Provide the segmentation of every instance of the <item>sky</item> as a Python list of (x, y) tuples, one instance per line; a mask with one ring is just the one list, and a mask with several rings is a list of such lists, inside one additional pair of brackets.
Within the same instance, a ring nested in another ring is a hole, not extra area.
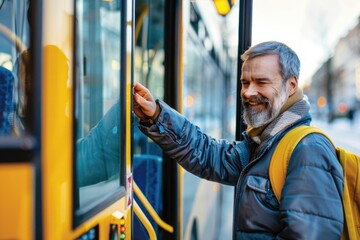
[[(253, 0), (252, 44), (270, 40), (280, 41), (286, 44), (298, 53), (301, 62), (300, 79), (300, 85), (309, 82), (313, 74), (332, 53), (335, 45), (340, 37), (345, 36), (348, 31), (354, 27), (360, 14), (360, 0), (267, 0)], [(238, 17), (238, 14), (233, 14), (232, 18)]]

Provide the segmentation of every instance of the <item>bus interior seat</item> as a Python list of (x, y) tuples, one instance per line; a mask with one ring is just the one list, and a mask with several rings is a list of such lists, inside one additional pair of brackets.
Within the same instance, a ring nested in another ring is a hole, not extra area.
[[(133, 172), (134, 180), (148, 200), (160, 217), (161, 217), (162, 207), (163, 209), (162, 196), (162, 157), (155, 155), (146, 154), (144, 155), (134, 155), (133, 162)], [(135, 214), (134, 217), (133, 235), (134, 239), (148, 239), (149, 237), (145, 229)], [(152, 219), (143, 206), (135, 194), (135, 199), (151, 223), (154, 229), (159, 237), (159, 228), (155, 222)]]
[(12, 72), (4, 67), (0, 66), (0, 121), (0, 135), (7, 135), (11, 134), (13, 127), (13, 113), (14, 115), (13, 97), (14, 75), (13, 76)]

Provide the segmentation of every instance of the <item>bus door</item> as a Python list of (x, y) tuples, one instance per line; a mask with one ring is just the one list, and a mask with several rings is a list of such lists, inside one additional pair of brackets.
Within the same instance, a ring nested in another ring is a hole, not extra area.
[[(134, 81), (140, 82), (154, 92), (156, 98), (163, 99), (164, 93), (164, 68), (163, 64), (164, 58), (164, 9), (165, 1), (140, 0), (135, 2), (135, 26), (134, 41), (135, 45), (134, 54)], [(138, 126), (137, 119), (134, 119), (133, 132), (133, 167), (134, 179), (137, 185), (149, 201), (151, 205), (161, 218), (163, 215), (163, 181), (162, 170), (163, 158), (161, 149), (153, 142), (139, 131)], [(148, 234), (137, 216), (134, 216), (133, 226), (134, 232), (134, 239), (148, 239)], [(161, 239), (162, 232), (152, 218), (150, 222), (154, 228), (156, 235)], [(143, 210), (144, 206), (135, 193), (135, 200), (139, 205)], [(150, 218), (149, 212), (144, 213)]]
[[(153, 228), (149, 226), (147, 218), (142, 215), (139, 209), (138, 203), (146, 205), (147, 199), (133, 203), (133, 189), (137, 190), (138, 186), (132, 181), (136, 176), (132, 166), (131, 157), (131, 101), (132, 96), (131, 81), (133, 77), (133, 57), (136, 53), (133, 48), (134, 38), (134, 32), (133, 11), (134, 7), (131, 1), (92, 1), (80, 0), (75, 2), (74, 17), (75, 40), (74, 47), (73, 73), (74, 80), (73, 101), (74, 105), (73, 114), (73, 185), (73, 221), (74, 235), (79, 238), (91, 236), (96, 232), (100, 238), (113, 238), (128, 239), (136, 237), (137, 229), (132, 224), (132, 216), (138, 216), (141, 223), (145, 225), (146, 232), (150, 232), (151, 240), (153, 236)], [(162, 48), (158, 44), (156, 48)]]
[[(184, 6), (190, 6), (190, 1), (140, 0), (136, 0), (135, 5), (135, 18), (134, 81), (140, 82), (149, 89), (155, 98), (161, 99), (180, 112), (185, 108), (182, 101), (184, 97), (183, 91), (193, 90), (189, 82), (196, 82), (196, 87), (201, 88), (209, 75), (219, 80), (215, 86), (212, 82), (206, 84), (210, 88), (217, 89), (215, 101), (222, 97), (220, 84), (225, 75), (216, 63), (217, 56), (213, 59), (207, 51), (202, 46), (199, 58), (194, 57), (189, 60), (194, 60), (192, 67), (196, 69), (194, 76), (204, 74), (203, 81), (198, 81), (192, 74), (191, 69), (183, 69), (183, 55), (195, 56), (198, 52), (198, 45), (186, 45), (183, 50), (183, 44), (190, 44), (188, 33), (183, 31), (185, 23), (182, 18), (190, 15), (190, 8)], [(182, 172), (175, 161), (164, 154), (158, 146), (150, 139), (140, 132), (136, 116), (133, 120), (133, 148), (132, 146), (134, 180), (161, 218), (174, 228), (174, 234), (166, 230), (154, 221), (150, 220), (155, 229), (158, 238), (165, 239), (183, 239), (182, 235), (189, 232), (198, 232), (187, 228), (195, 227), (197, 219), (188, 217), (196, 215), (211, 216), (206, 213), (214, 213), (206, 225), (201, 225), (200, 229), (210, 235), (216, 231), (215, 223), (220, 219), (215, 216), (219, 216), (220, 208), (214, 210), (206, 207), (202, 208), (198, 203), (209, 200), (202, 195), (194, 201), (192, 197), (188, 206), (195, 210), (190, 214), (186, 214), (183, 207), (184, 198), (182, 185), (183, 181), (187, 181), (187, 186), (196, 185), (201, 179), (183, 179)], [(134, 218), (134, 239), (141, 239), (147, 238), (147, 234), (135, 216)], [(213, 111), (206, 112), (210, 125), (212, 124), (211, 120), (215, 118), (208, 112), (216, 114), (216, 123), (220, 125), (221, 110), (220, 106)], [(217, 15), (213, 1), (205, 4), (199, 4), (199, 7), (207, 6), (201, 10), (206, 11), (209, 6)], [(216, 207), (220, 201), (219, 188), (214, 187), (210, 194), (214, 191)], [(214, 95), (206, 90), (205, 94), (208, 99), (200, 98), (205, 102)], [(194, 234), (192, 238), (196, 240), (198, 236), (207, 236)], [(135, 202), (140, 201), (135, 191)], [(206, 26), (211, 29), (219, 26)], [(199, 213), (196, 209), (205, 210)], [(206, 56), (204, 61), (202, 53)], [(230, 11), (229, 2), (227, 5)], [(194, 189), (193, 193), (199, 189)], [(202, 224), (207, 221), (201, 221)]]
[[(139, 82), (151, 90), (155, 98), (166, 100), (170, 97), (178, 96), (176, 90), (169, 90), (169, 85), (173, 85), (177, 77), (166, 79), (166, 74), (175, 68), (174, 56), (169, 56), (174, 50), (174, 46), (178, 47), (178, 42), (169, 39), (179, 28), (169, 27), (169, 24), (174, 23), (179, 11), (179, 1), (151, 0), (135, 0), (134, 64), (134, 81)], [(133, 144), (132, 148), (133, 156), (133, 167), (134, 179), (136, 184), (146, 197), (151, 205), (159, 216), (167, 224), (160, 224), (150, 217), (148, 211), (144, 210), (145, 214), (150, 218), (150, 222), (154, 228), (157, 237), (161, 239), (175, 239), (177, 232), (177, 214), (179, 210), (177, 203), (177, 169), (175, 161), (166, 161), (162, 151), (152, 140), (146, 137), (138, 128), (138, 119), (134, 116), (133, 123)], [(134, 239), (148, 239), (148, 234), (139, 219), (135, 215), (133, 228), (134, 230)], [(135, 191), (135, 201), (144, 209), (144, 205), (140, 200), (138, 195)], [(169, 46), (170, 42), (174, 45)]]

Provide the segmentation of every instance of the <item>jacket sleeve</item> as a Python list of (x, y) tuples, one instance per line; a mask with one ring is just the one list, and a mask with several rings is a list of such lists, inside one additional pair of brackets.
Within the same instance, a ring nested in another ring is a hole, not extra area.
[(282, 193), (280, 204), (280, 222), (284, 228), (278, 235), (278, 239), (339, 239), (342, 233), (344, 221), (343, 216), (342, 198), (343, 186), (343, 174), (341, 166), (336, 156), (334, 148), (328, 140), (324, 136), (317, 134), (310, 134), (301, 141), (295, 149), (290, 160), (285, 184)]
[(202, 178), (230, 185), (235, 185), (238, 179), (240, 173), (246, 161), (248, 161), (249, 156), (245, 141), (241, 142), (235, 142), (231, 143), (226, 140), (217, 140), (203, 133), (200, 129), (162, 101), (157, 100), (162, 110), (154, 125), (140, 124), (139, 128), (143, 132), (159, 145), (167, 155), (174, 159), (183, 167), (188, 171)]

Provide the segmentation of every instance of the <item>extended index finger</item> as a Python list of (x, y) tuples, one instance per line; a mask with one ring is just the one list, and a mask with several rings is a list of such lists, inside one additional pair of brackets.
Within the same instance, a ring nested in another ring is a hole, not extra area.
[(147, 89), (141, 84), (142, 83), (137, 82), (135, 82), (134, 85), (134, 90), (137, 91), (142, 91)]

